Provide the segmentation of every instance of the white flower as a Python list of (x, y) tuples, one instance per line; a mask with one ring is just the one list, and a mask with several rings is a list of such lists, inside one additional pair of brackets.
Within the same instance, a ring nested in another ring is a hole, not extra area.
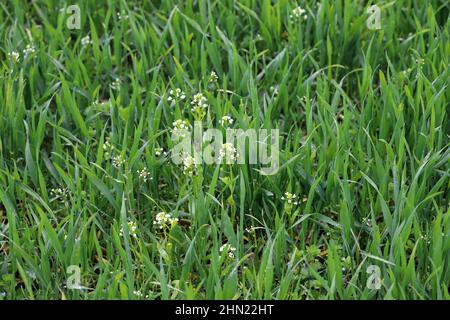
[(117, 12), (117, 16), (119, 20), (123, 20), (128, 19), (129, 16), (125, 13), (127, 12), (123, 10), (121, 12)]
[(273, 95), (274, 96), (278, 96), (279, 92), (279, 91), (278, 87), (272, 86), (270, 87), (270, 91)]
[(165, 229), (163, 228), (169, 227), (177, 223), (178, 222), (178, 218), (173, 218), (170, 214), (163, 212), (158, 212), (153, 223), (156, 226), (160, 229)]
[(223, 116), (219, 122), (222, 126), (231, 125), (234, 123), (234, 119), (231, 117), (227, 115), (225, 116)]
[(256, 227), (255, 227), (251, 225), (251, 226), (246, 228), (245, 231), (250, 234), (254, 234), (256, 231)]
[(422, 234), (421, 236), (420, 234), (420, 239), (424, 241), (426, 244), (430, 244), (431, 242), (430, 237), (426, 234)]
[(142, 297), (143, 295), (141, 291), (139, 290), (134, 290), (133, 293), (135, 296)]
[(172, 124), (174, 128), (181, 129), (188, 129), (189, 127), (189, 123), (185, 120), (179, 120), (181, 119), (174, 121)]
[(110, 84), (112, 85), (110, 85), (112, 89), (117, 90), (119, 90), (121, 85), (121, 81), (120, 78), (116, 78), (113, 83)]
[(185, 120), (177, 120), (172, 123), (173, 127), (171, 131), (174, 136), (175, 139), (182, 138), (186, 137), (188, 133), (189, 125), (189, 123)]
[(60, 187), (58, 188), (52, 188), (50, 191), (50, 192), (53, 197), (54, 198), (49, 201), (53, 201), (57, 200), (62, 203), (67, 204), (69, 196), (69, 190), (68, 188), (64, 188)]
[(195, 171), (197, 167), (197, 163), (195, 159), (195, 158), (190, 155), (186, 155), (182, 160), (183, 166), (183, 173), (186, 175), (192, 175)]
[(104, 156), (106, 160), (112, 159), (111, 158), (111, 154), (114, 148), (111, 144), (110, 142), (110, 138), (108, 136), (104, 142), (102, 147), (104, 152)]
[(92, 44), (92, 40), (91, 40), (89, 35), (86, 36), (81, 39), (81, 44), (83, 47), (88, 45)]
[(307, 19), (306, 10), (305, 10), (299, 6), (292, 10), (292, 11), (289, 17), (290, 17), (290, 19), (294, 21), (298, 20), (303, 17), (304, 21), (305, 20)]
[(371, 226), (371, 222), (370, 218), (366, 217), (365, 216), (362, 220), (362, 223), (369, 227)]
[(121, 167), (124, 163), (125, 161), (121, 155), (120, 154), (118, 155), (114, 157), (113, 157), (112, 161), (112, 165), (116, 168), (117, 168)]
[(219, 155), (218, 157), (219, 161), (222, 161), (225, 157), (227, 161), (227, 163), (231, 163), (235, 162), (238, 156), (237, 150), (232, 143), (224, 143), (226, 144), (222, 144), (222, 146), (219, 151)]
[(200, 117), (202, 117), (205, 115), (205, 111), (208, 107), (207, 100), (205, 96), (201, 93), (196, 93), (198, 94), (194, 95), (192, 102), (191, 100), (191, 104), (192, 106), (191, 111)]
[(103, 146), (102, 145), (104, 151), (110, 151), (112, 148), (110, 143), (109, 138), (107, 138), (104, 143)]
[(30, 54), (34, 53), (35, 51), (35, 50), (34, 46), (33, 46), (29, 44), (28, 44), (24, 50), (23, 51), (24, 56), (26, 57)]
[(286, 201), (289, 205), (290, 204), (298, 205), (297, 196), (298, 195), (289, 192), (285, 192), (285, 196), (281, 197), (281, 199)]
[(180, 101), (185, 99), (185, 93), (179, 88), (177, 88), (174, 90), (171, 89), (169, 92), (169, 97), (166, 99), (169, 101)]
[(234, 258), (234, 251), (236, 251), (236, 248), (227, 243), (225, 244), (223, 244), (219, 249), (220, 252), (227, 255), (230, 258)]
[[(129, 233), (129, 235), (133, 237), (133, 238), (137, 238), (137, 232), (136, 234), (137, 228), (136, 222), (129, 220), (127, 224)], [(119, 234), (121, 236), (123, 236), (123, 227), (121, 227)]]
[(11, 51), (13, 52), (8, 53), (8, 58), (14, 62), (15, 63), (17, 63), (19, 61), (19, 57), (20, 57), (19, 53), (15, 51)]
[(215, 71), (211, 71), (210, 77), (209, 79), (209, 83), (213, 83), (217, 82), (218, 78), (217, 73), (216, 75)]
[(195, 94), (192, 101), (191, 100), (191, 105), (196, 106), (194, 105), (205, 107), (207, 107), (207, 100), (205, 96), (201, 93), (196, 93), (198, 94)]
[[(143, 180), (143, 182), (146, 182), (148, 178), (149, 174), (148, 170), (145, 167), (141, 170), (137, 170), (138, 176), (139, 174), (139, 179)], [(152, 179), (151, 177), (150, 180)]]
[(168, 154), (163, 148), (157, 147), (159, 148), (155, 148), (154, 151), (156, 156), (158, 157), (162, 155), (165, 156)]

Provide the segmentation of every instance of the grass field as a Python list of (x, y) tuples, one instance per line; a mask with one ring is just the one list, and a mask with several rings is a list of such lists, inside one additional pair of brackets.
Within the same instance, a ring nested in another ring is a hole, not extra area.
[[(355, 1), (219, 0), (103, 1), (9, 0), (0, 2), (0, 299), (450, 299), (450, 3), (446, 0)], [(228, 129), (279, 129), (279, 169), (272, 175), (261, 174), (262, 164), (201, 164), (186, 156), (180, 165), (171, 160), (174, 130), (193, 127), (194, 121), (201, 121), (204, 128)], [(372, 28), (376, 16), (366, 10), (372, 5), (380, 7), (380, 27)], [(79, 5), (80, 25), (77, 29), (76, 11), (65, 10), (69, 5)]]

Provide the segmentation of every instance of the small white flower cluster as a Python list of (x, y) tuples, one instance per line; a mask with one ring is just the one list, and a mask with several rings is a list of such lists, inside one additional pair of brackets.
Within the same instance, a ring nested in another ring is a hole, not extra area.
[(171, 124), (173, 125), (172, 134), (174, 135), (175, 139), (182, 138), (186, 137), (188, 133), (189, 125), (189, 123), (185, 120), (180, 120), (180, 119), (175, 121)]
[(251, 225), (251, 226), (246, 228), (245, 231), (246, 232), (250, 234), (254, 234), (256, 231), (256, 227), (255, 227)]
[(28, 44), (24, 50), (23, 51), (24, 56), (26, 57), (31, 54), (35, 52), (35, 47), (29, 44)]
[(142, 290), (134, 290), (133, 293), (134, 295), (139, 297), (143, 297), (143, 295), (141, 291)]
[(219, 251), (223, 254), (227, 255), (230, 259), (234, 258), (234, 253), (236, 250), (236, 248), (231, 245), (227, 243), (225, 244), (223, 244), (219, 249)]
[(28, 56), (30, 54), (34, 53), (36, 50), (33, 45), (29, 44), (27, 44), (27, 46), (23, 50), (23, 54), (24, 56)]
[[(140, 178), (143, 182), (147, 182), (147, 181), (149, 177), (149, 171), (145, 167), (141, 170), (137, 170), (138, 176), (139, 174), (139, 180)], [(150, 179), (151, 180), (152, 180), (151, 176)]]
[(112, 158), (112, 165), (116, 168), (120, 168), (125, 162), (125, 161), (122, 156), (123, 155), (118, 154), (118, 155)]
[(218, 157), (219, 161), (222, 161), (225, 157), (227, 161), (227, 163), (232, 163), (236, 161), (236, 160), (239, 155), (237, 152), (237, 150), (232, 143), (224, 143), (226, 144), (222, 144), (222, 146), (219, 151), (219, 155)]
[(51, 201), (57, 200), (62, 203), (67, 203), (69, 195), (69, 190), (68, 188), (64, 188), (58, 187), (60, 188), (52, 188), (50, 191), (50, 192), (53, 197), (53, 198)]
[(342, 264), (343, 265), (341, 269), (342, 272), (346, 272), (347, 270), (351, 268), (351, 257), (349, 256), (345, 257), (343, 257), (341, 258)]
[(297, 21), (301, 19), (302, 17), (305, 21), (307, 19), (306, 10), (305, 10), (299, 6), (299, 7), (294, 8), (289, 16), (292, 21)]
[(134, 290), (133, 293), (136, 297), (142, 298), (149, 299), (149, 295), (147, 293), (144, 297), (144, 295), (141, 290)]
[(196, 170), (197, 166), (197, 162), (196, 162), (195, 158), (190, 155), (185, 155), (182, 160), (183, 166), (183, 173), (190, 176), (193, 175)]
[(425, 60), (422, 58), (417, 58), (415, 61), (418, 67), (418, 71), (420, 71), (416, 74), (416, 78), (418, 78), (420, 73), (422, 70), (423, 65), (425, 64)]
[(289, 205), (290, 204), (298, 205), (297, 196), (298, 195), (289, 192), (285, 192), (285, 195), (281, 197), (281, 199), (286, 201)]
[(113, 90), (119, 90), (121, 85), (121, 81), (120, 78), (116, 78), (111, 84), (112, 85), (110, 85)]
[(110, 138), (106, 138), (106, 140), (104, 142), (102, 147), (104, 152), (104, 156), (106, 160), (109, 160), (111, 158), (111, 154), (114, 148), (111, 144), (110, 142)]
[(17, 63), (19, 60), (20, 56), (18, 52), (14, 51), (13, 51), (9, 53), (8, 54), (8, 58), (14, 62), (15, 63)]
[(92, 41), (89, 35), (86, 36), (81, 39), (81, 45), (84, 47), (88, 45), (92, 44)]
[(198, 94), (195, 94), (192, 101), (191, 100), (191, 105), (195, 106), (199, 106), (203, 108), (206, 108), (207, 106), (207, 100), (205, 96), (201, 93), (196, 93)]
[(154, 149), (155, 155), (156, 156), (158, 157), (162, 155), (163, 156), (165, 156), (169, 153), (163, 150), (165, 149), (158, 147)]
[(370, 227), (371, 225), (371, 219), (367, 217), (365, 217), (362, 219), (362, 223), (367, 226)]
[(122, 12), (117, 12), (117, 14), (116, 14), (119, 20), (124, 20), (129, 18), (129, 16), (127, 15), (125, 10), (120, 11)]
[(154, 221), (153, 222), (154, 225), (160, 229), (163, 229), (172, 226), (178, 222), (179, 221), (178, 218), (173, 218), (170, 214), (163, 212), (158, 212), (156, 216)]
[(216, 83), (218, 81), (218, 77), (216, 73), (214, 72), (216, 71), (211, 71), (210, 78), (209, 76), (209, 81), (207, 82), (212, 83)]
[(169, 101), (180, 101), (185, 99), (186, 97), (185, 93), (179, 88), (177, 88), (174, 90), (171, 89), (169, 92), (169, 95), (167, 99)]
[(274, 97), (278, 96), (279, 92), (279, 88), (276, 86), (271, 86), (269, 89), (272, 94)]
[[(127, 224), (129, 233), (129, 235), (133, 237), (133, 238), (137, 238), (137, 226), (135, 222), (130, 220), (129, 220)], [(121, 227), (119, 234), (121, 236), (123, 236), (124, 232), (123, 227)]]
[(234, 119), (231, 117), (227, 115), (226, 115), (222, 117), (220, 121), (219, 121), (222, 126), (232, 125), (234, 123)]
[(201, 93), (196, 93), (198, 94), (195, 94), (191, 103), (192, 106), (191, 111), (200, 117), (202, 117), (205, 115), (205, 111), (208, 107), (207, 100), (205, 96)]
[(431, 242), (430, 237), (426, 234), (422, 234), (420, 237), (420, 239), (424, 241), (426, 244), (430, 244)]
[(420, 65), (418, 66), (424, 65), (425, 61), (423, 58), (417, 58), (415, 61), (417, 65)]

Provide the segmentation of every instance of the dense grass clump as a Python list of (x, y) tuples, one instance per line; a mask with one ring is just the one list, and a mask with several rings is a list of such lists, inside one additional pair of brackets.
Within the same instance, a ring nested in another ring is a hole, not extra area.
[[(449, 299), (450, 269), (450, 3), (446, 0), (354, 1), (347, 0), (297, 1), (244, 0), (78, 1), (81, 17), (80, 29), (69, 29), (67, 23), (73, 13), (65, 9), (77, 1), (37, 0), (7, 0), (0, 3), (0, 299)], [(275, 175), (263, 175), (259, 164), (198, 164), (188, 158), (180, 165), (171, 161), (172, 133), (177, 127), (190, 126), (199, 119), (204, 128), (280, 129), (280, 168)], [(374, 4), (380, 7), (381, 28), (368, 28), (368, 8)]]

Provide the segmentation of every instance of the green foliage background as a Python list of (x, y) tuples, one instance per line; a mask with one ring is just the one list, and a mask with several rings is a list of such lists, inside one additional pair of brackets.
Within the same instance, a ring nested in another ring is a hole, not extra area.
[[(133, 1), (78, 1), (81, 11), (81, 30), (68, 30), (64, 10), (75, 2), (48, 0), (31, 1), (9, 0), (0, 4), (0, 299), (406, 299), (449, 299), (450, 267), (450, 125), (449, 110), (450, 4), (445, 0), (352, 1), (348, 0), (298, 1), (241, 0)], [(195, 175), (187, 176), (166, 157), (155, 155), (155, 148), (171, 149), (170, 128), (176, 119), (194, 120), (189, 101), (199, 91), (207, 97), (209, 106), (203, 126), (218, 128), (221, 117), (228, 114), (235, 120), (233, 128), (277, 128), (281, 131), (280, 172), (271, 176), (261, 176), (256, 165), (199, 166)], [(381, 30), (368, 30), (366, 9), (376, 3), (381, 9)], [(66, 288), (68, 266), (80, 266), (82, 291)], [(367, 288), (369, 265), (379, 266), (383, 285), (378, 291)], [(161, 230), (152, 223), (160, 210), (180, 219), (177, 224)], [(175, 103), (167, 102), (168, 91), (180, 87), (186, 94), (186, 100)], [(288, 17), (296, 6), (306, 9), (307, 18), (293, 21)], [(282, 198), (286, 191), (297, 195), (300, 205), (289, 205)], [(231, 258), (218, 250), (225, 242), (236, 248)], [(148, 169), (152, 180), (140, 180), (136, 170)], [(115, 168), (110, 157), (122, 156), (124, 163)], [(217, 84), (207, 81), (212, 70), (218, 74)], [(27, 45), (35, 46), (35, 53), (22, 54)], [(8, 54), (15, 50), (21, 55), (16, 63)], [(136, 238), (128, 227), (128, 221), (136, 223)], [(82, 45), (81, 39), (89, 34), (92, 44)], [(118, 77), (120, 88), (110, 87)], [(49, 192), (60, 187), (63, 195)]]

